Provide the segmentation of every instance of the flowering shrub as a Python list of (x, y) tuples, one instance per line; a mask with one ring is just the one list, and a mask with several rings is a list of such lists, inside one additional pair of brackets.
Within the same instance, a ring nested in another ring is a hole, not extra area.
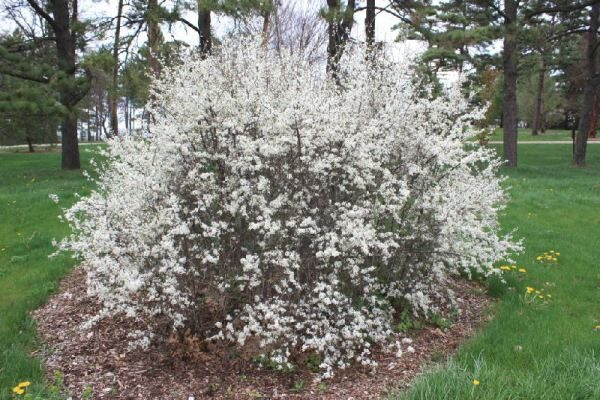
[[(181, 331), (189, 329), (204, 338), (234, 342), (283, 366), (300, 353), (318, 354), (325, 377), (354, 361), (370, 365), (371, 346), (389, 338), (395, 313), (404, 309), (423, 316), (436, 310), (435, 305), (450, 298), (444, 277), (470, 270), (489, 274), (493, 263), (519, 248), (509, 237), (498, 236), (497, 214), (505, 201), (496, 172), (500, 162), (485, 147), (467, 148), (471, 122), (482, 113), (469, 113), (468, 103), (456, 88), (447, 95), (431, 99), (412, 77), (410, 63), (393, 63), (382, 57), (371, 65), (360, 49), (348, 52), (336, 84), (322, 77), (300, 55), (268, 55), (256, 44), (227, 43), (208, 59), (189, 59), (180, 67), (167, 71), (153, 89), (151, 139), (122, 138), (109, 143), (107, 167), (100, 172), (96, 190), (64, 213), (74, 232), (61, 246), (80, 256), (88, 273), (89, 294), (97, 296), (104, 306), (103, 316), (122, 312), (143, 322), (154, 335), (166, 335), (165, 327)], [(148, 333), (133, 332), (139, 343), (148, 343)]]

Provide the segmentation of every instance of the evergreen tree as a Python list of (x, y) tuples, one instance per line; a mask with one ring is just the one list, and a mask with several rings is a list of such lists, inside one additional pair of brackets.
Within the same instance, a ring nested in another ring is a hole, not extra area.
[[(24, 10), (20, 15), (32, 13), (44, 22), (38, 31), (24, 32), (23, 40), (11, 40), (0, 43), (0, 73), (17, 78), (39, 83), (47, 84), (56, 95), (63, 111), (61, 126), (62, 148), (62, 169), (80, 169), (77, 127), (77, 104), (89, 90), (91, 76), (78, 62), (77, 51), (85, 46), (85, 34), (90, 24), (79, 19), (78, 0), (50, 0), (41, 4), (34, 0), (28, 0), (11, 5)], [(46, 42), (53, 42), (55, 47), (52, 55), (35, 51), (36, 48), (46, 48)], [(36, 36), (38, 32), (41, 36)]]

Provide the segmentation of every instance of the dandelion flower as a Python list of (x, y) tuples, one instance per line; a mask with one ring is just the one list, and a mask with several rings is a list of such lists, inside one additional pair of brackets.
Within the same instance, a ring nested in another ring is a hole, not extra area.
[(12, 389), (13, 393), (17, 394), (18, 395), (24, 394), (25, 391), (26, 390), (18, 386), (17, 386)]
[(18, 387), (23, 388), (27, 387), (31, 385), (31, 382), (27, 381), (25, 381), (20, 383), (19, 382)]
[(526, 273), (527, 272), (525, 268), (520, 268), (519, 267), (518, 272), (522, 273)]
[(475, 378), (472, 382), (472, 383), (474, 386), (478, 386), (480, 383), (480, 381), (476, 379)]

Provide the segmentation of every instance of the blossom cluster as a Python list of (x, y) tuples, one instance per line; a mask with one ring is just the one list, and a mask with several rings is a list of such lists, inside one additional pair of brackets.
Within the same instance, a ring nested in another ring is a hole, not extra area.
[(271, 357), (283, 366), (300, 353), (319, 354), (324, 377), (355, 362), (372, 365), (372, 348), (389, 340), (395, 315), (406, 308), (418, 316), (436, 311), (436, 306), (452, 297), (445, 284), (447, 276), (467, 272), (494, 273), (493, 262), (507, 258), (521, 247), (508, 235), (500, 235), (497, 216), (506, 201), (497, 172), (500, 163), (491, 150), (470, 144), (472, 122), (483, 114), (472, 109), (457, 87), (436, 98), (416, 80), (410, 62), (392, 62), (384, 57), (366, 57), (362, 49), (348, 49), (335, 81), (323, 76), (299, 54), (271, 54), (253, 42), (226, 42), (213, 55), (204, 59), (189, 58), (179, 67), (166, 71), (152, 90), (150, 135), (144, 139), (127, 137), (112, 141), (107, 150), (108, 163), (99, 173), (97, 189), (64, 213), (74, 232), (60, 245), (80, 257), (87, 271), (89, 292), (103, 303), (102, 315), (124, 313), (146, 325), (158, 338), (166, 329), (181, 331), (190, 329), (205, 340), (226, 341)]

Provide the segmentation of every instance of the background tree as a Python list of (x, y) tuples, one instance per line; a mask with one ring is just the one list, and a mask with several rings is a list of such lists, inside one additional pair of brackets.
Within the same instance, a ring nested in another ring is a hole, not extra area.
[(327, 68), (327, 72), (336, 78), (338, 69), (338, 65), (344, 50), (344, 48), (349, 39), (354, 22), (354, 14), (356, 6), (355, 0), (347, 0), (347, 4), (343, 5), (340, 0), (327, 0), (327, 10), (322, 13), (328, 23)]
[(124, 5), (124, 0), (118, 0), (117, 9), (117, 14), (115, 22), (115, 30), (112, 54), (112, 90), (110, 94), (110, 117), (112, 134), (116, 136), (119, 135), (118, 101), (119, 97), (118, 84), (118, 80), (120, 64), (120, 60), (119, 58), (120, 54), (121, 24)]
[(596, 3), (591, 8), (589, 15), (589, 27), (586, 39), (585, 68), (585, 82), (577, 135), (575, 141), (575, 145), (573, 159), (574, 164), (578, 166), (584, 166), (586, 157), (587, 141), (590, 130), (594, 124), (593, 119), (598, 117), (594, 113), (595, 99), (600, 83), (600, 75), (597, 52), (598, 46), (598, 34), (600, 10), (600, 3)]
[[(28, 9), (18, 15), (34, 14), (41, 22), (38, 29), (23, 32), (27, 35), (24, 41), (7, 43), (0, 50), (1, 63), (0, 72), (17, 78), (51, 85), (52, 89), (56, 92), (63, 109), (63, 117), (61, 125), (62, 149), (62, 169), (80, 169), (77, 129), (77, 104), (89, 90), (91, 78), (87, 72), (83, 71), (77, 61), (77, 49), (82, 49), (85, 44), (84, 35), (89, 24), (79, 20), (77, 0), (50, 0), (46, 3), (39, 3), (35, 0), (18, 1), (7, 5), (14, 10)], [(55, 58), (32, 58), (35, 53), (20, 50), (47, 41), (54, 42), (56, 49)]]
[[(265, 16), (255, 13), (242, 20), (240, 26), (241, 34), (248, 35), (264, 35), (268, 33), (268, 41), (267, 46), (278, 51), (285, 49), (291, 52), (304, 54), (309, 62), (314, 63), (324, 61), (326, 57), (326, 48), (328, 41), (328, 22), (318, 13), (322, 6), (322, 0), (306, 0), (305, 4), (292, 1), (278, 1), (271, 3), (272, 7), (268, 19), (268, 29), (265, 31)], [(263, 36), (263, 46), (265, 45)]]
[(30, 153), (35, 151), (34, 143), (56, 143), (58, 125), (63, 113), (63, 107), (48, 86), (34, 82), (0, 74), (0, 145), (14, 145), (22, 143), (27, 143)]

